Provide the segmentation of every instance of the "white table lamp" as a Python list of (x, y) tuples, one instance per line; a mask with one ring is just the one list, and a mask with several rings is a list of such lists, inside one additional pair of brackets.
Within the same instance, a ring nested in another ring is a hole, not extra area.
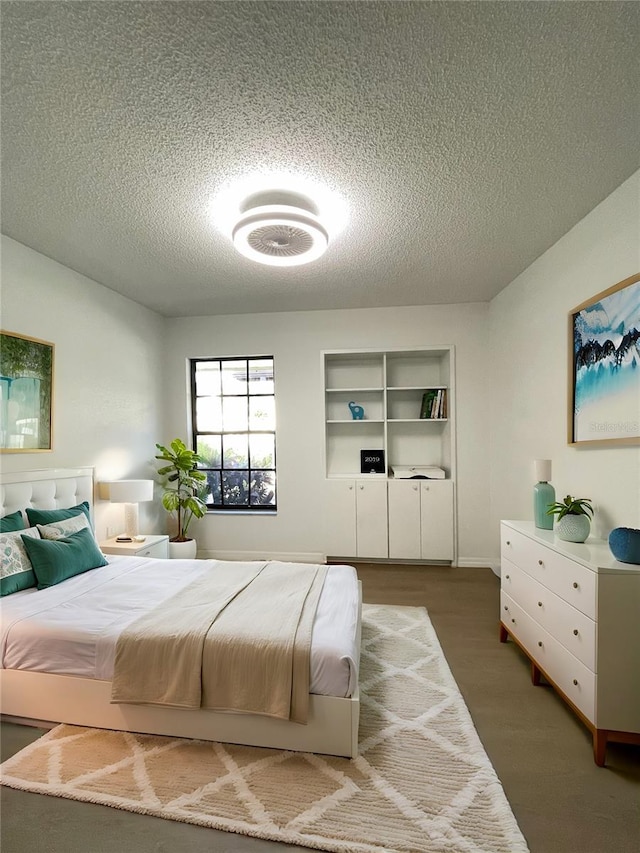
[(109, 483), (109, 500), (112, 502), (125, 504), (125, 535), (131, 537), (138, 535), (138, 503), (153, 500), (153, 480), (121, 480)]

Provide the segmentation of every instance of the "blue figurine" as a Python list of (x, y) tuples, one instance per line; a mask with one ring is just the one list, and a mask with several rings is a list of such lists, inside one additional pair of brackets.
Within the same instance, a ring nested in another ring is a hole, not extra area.
[(356, 403), (352, 401), (348, 403), (348, 404), (352, 414), (352, 418), (355, 420), (364, 420), (364, 410), (362, 406), (356, 404)]

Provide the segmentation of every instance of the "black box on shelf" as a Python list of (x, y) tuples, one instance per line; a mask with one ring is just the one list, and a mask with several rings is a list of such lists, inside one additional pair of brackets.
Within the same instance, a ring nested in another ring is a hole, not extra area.
[(383, 474), (386, 472), (385, 463), (385, 454), (384, 450), (372, 450), (360, 450), (361, 460), (361, 473), (365, 474), (374, 473), (379, 473)]

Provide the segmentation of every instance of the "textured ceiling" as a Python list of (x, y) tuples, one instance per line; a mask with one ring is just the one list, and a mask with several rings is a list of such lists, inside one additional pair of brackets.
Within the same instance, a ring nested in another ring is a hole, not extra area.
[[(2, 232), (166, 316), (465, 302), (490, 299), (638, 168), (640, 3), (628, 2), (11, 2), (2, 1)], [(349, 207), (349, 223), (315, 264), (285, 269), (263, 267), (238, 255), (227, 238), (212, 226), (208, 207), (230, 182), (274, 169), (311, 179), (340, 194)]]

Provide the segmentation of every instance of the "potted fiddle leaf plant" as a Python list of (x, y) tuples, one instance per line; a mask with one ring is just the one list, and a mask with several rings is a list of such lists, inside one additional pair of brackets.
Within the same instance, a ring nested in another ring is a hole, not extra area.
[(562, 502), (557, 502), (550, 504), (547, 510), (547, 514), (556, 516), (556, 532), (559, 538), (565, 541), (580, 543), (584, 542), (590, 534), (590, 520), (593, 516), (593, 507), (589, 498), (576, 498), (568, 494)]
[(162, 498), (163, 507), (170, 513), (175, 513), (177, 521), (177, 532), (169, 541), (169, 553), (171, 558), (195, 558), (197, 551), (196, 540), (188, 536), (188, 529), (193, 518), (202, 518), (206, 513), (207, 508), (204, 499), (207, 493), (206, 475), (196, 467), (202, 461), (201, 457), (186, 446), (182, 440), (175, 438), (168, 447), (156, 443), (158, 453), (155, 458), (166, 463), (157, 472), (164, 490)]

